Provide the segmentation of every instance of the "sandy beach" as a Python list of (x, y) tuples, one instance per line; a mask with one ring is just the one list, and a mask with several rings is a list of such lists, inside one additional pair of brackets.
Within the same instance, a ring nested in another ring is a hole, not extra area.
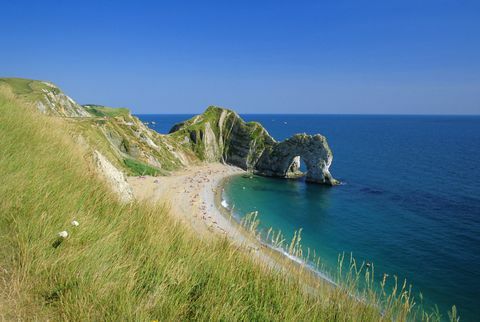
[[(286, 267), (284, 259), (290, 256), (268, 247), (250, 234), (233, 218), (229, 216), (229, 210), (224, 208), (221, 204), (222, 182), (232, 176), (244, 174), (245, 171), (237, 167), (219, 163), (210, 163), (194, 166), (190, 166), (180, 171), (175, 172), (168, 176), (153, 177), (149, 176), (129, 177), (128, 182), (131, 186), (137, 200), (155, 203), (164, 203), (170, 207), (170, 213), (188, 225), (202, 238), (209, 238), (226, 236), (238, 246), (243, 248), (255, 257), (271, 267), (280, 270)], [(291, 261), (287, 261), (291, 264), (297, 263), (293, 257)]]
[[(132, 188), (136, 199), (142, 201), (157, 203), (164, 203), (170, 207), (171, 213), (191, 227), (201, 238), (211, 238), (215, 236), (226, 236), (239, 246), (244, 248), (256, 258), (273, 268), (280, 270), (290, 267), (303, 267), (305, 263), (301, 260), (281, 250), (270, 247), (251, 235), (233, 218), (229, 217), (229, 210), (224, 208), (221, 204), (221, 197), (222, 181), (227, 180), (229, 177), (246, 173), (245, 171), (237, 167), (218, 163), (211, 163), (195, 166), (191, 166), (168, 176), (154, 177), (147, 176), (135, 177), (129, 177), (128, 181)], [(318, 271), (310, 271), (310, 275), (301, 270), (303, 278), (321, 279), (331, 285), (335, 284), (330, 278)], [(293, 271), (287, 268), (288, 273)]]
[(128, 181), (132, 188), (136, 199), (152, 202), (164, 202), (171, 207), (171, 212), (181, 220), (185, 222), (201, 236), (207, 238), (213, 234), (227, 235), (235, 241), (243, 243), (247, 241), (244, 236), (235, 226), (236, 224), (232, 218), (228, 218), (217, 208), (215, 198), (219, 192), (217, 190), (221, 181), (231, 176), (246, 173), (240, 168), (219, 163), (212, 163), (195, 166), (190, 166), (183, 170), (174, 173), (169, 176), (157, 177), (144, 176), (138, 177), (129, 177)]

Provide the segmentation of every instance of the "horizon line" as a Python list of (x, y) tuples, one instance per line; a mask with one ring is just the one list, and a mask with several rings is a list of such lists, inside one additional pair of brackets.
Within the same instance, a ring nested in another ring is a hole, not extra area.
[[(409, 114), (387, 113), (383, 114), (379, 113), (247, 113), (237, 112), (238, 114), (243, 115), (312, 115), (335, 116), (480, 116), (480, 113), (476, 114), (440, 114), (442, 113), (434, 114)], [(199, 115), (204, 112), (196, 113), (136, 113), (132, 112), (133, 115)]]

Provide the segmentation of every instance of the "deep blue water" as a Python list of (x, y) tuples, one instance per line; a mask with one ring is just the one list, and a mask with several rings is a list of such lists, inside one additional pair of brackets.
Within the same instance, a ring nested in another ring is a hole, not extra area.
[[(302, 228), (302, 245), (316, 250), (327, 269), (335, 269), (339, 252), (352, 253), (358, 259), (375, 263), (376, 276), (395, 274), (413, 284), (416, 292), (421, 291), (429, 304), (436, 303), (444, 316), (453, 303), (457, 306), (463, 321), (480, 321), (480, 116), (359, 116), (315, 115), (243, 115), (244, 119), (260, 121), (278, 141), (297, 133), (320, 133), (326, 136), (334, 154), (331, 174), (346, 184), (331, 188), (306, 183), (301, 180), (287, 180), (257, 177), (252, 179), (237, 177), (226, 186), (225, 197), (240, 218), (250, 211), (258, 211), (262, 227), (272, 227), (290, 237), (294, 230)], [(184, 115), (139, 116), (145, 121), (156, 120), (155, 130), (166, 133), (173, 123), (189, 117)]]

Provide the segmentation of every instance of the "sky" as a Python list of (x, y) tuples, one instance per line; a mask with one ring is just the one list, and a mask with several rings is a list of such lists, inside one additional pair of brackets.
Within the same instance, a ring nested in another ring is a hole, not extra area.
[(480, 114), (480, 0), (403, 0), (363, 1), (359, 0), (275, 1), (48, 1), (25, 1), (2, 2), (2, 16), (0, 32), (0, 77), (20, 77), (52, 81), (81, 104), (93, 103), (111, 106), (128, 107), (136, 113), (171, 114), (202, 112), (209, 105), (228, 107), (242, 113), (396, 114)]

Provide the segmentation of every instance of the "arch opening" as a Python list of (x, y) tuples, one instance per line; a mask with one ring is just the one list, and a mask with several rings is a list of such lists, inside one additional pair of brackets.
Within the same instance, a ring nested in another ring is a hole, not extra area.
[(306, 177), (308, 170), (307, 165), (302, 157), (298, 155), (299, 156), (294, 156), (289, 163), (289, 165), (285, 174), (286, 179), (287, 178), (297, 178)]

